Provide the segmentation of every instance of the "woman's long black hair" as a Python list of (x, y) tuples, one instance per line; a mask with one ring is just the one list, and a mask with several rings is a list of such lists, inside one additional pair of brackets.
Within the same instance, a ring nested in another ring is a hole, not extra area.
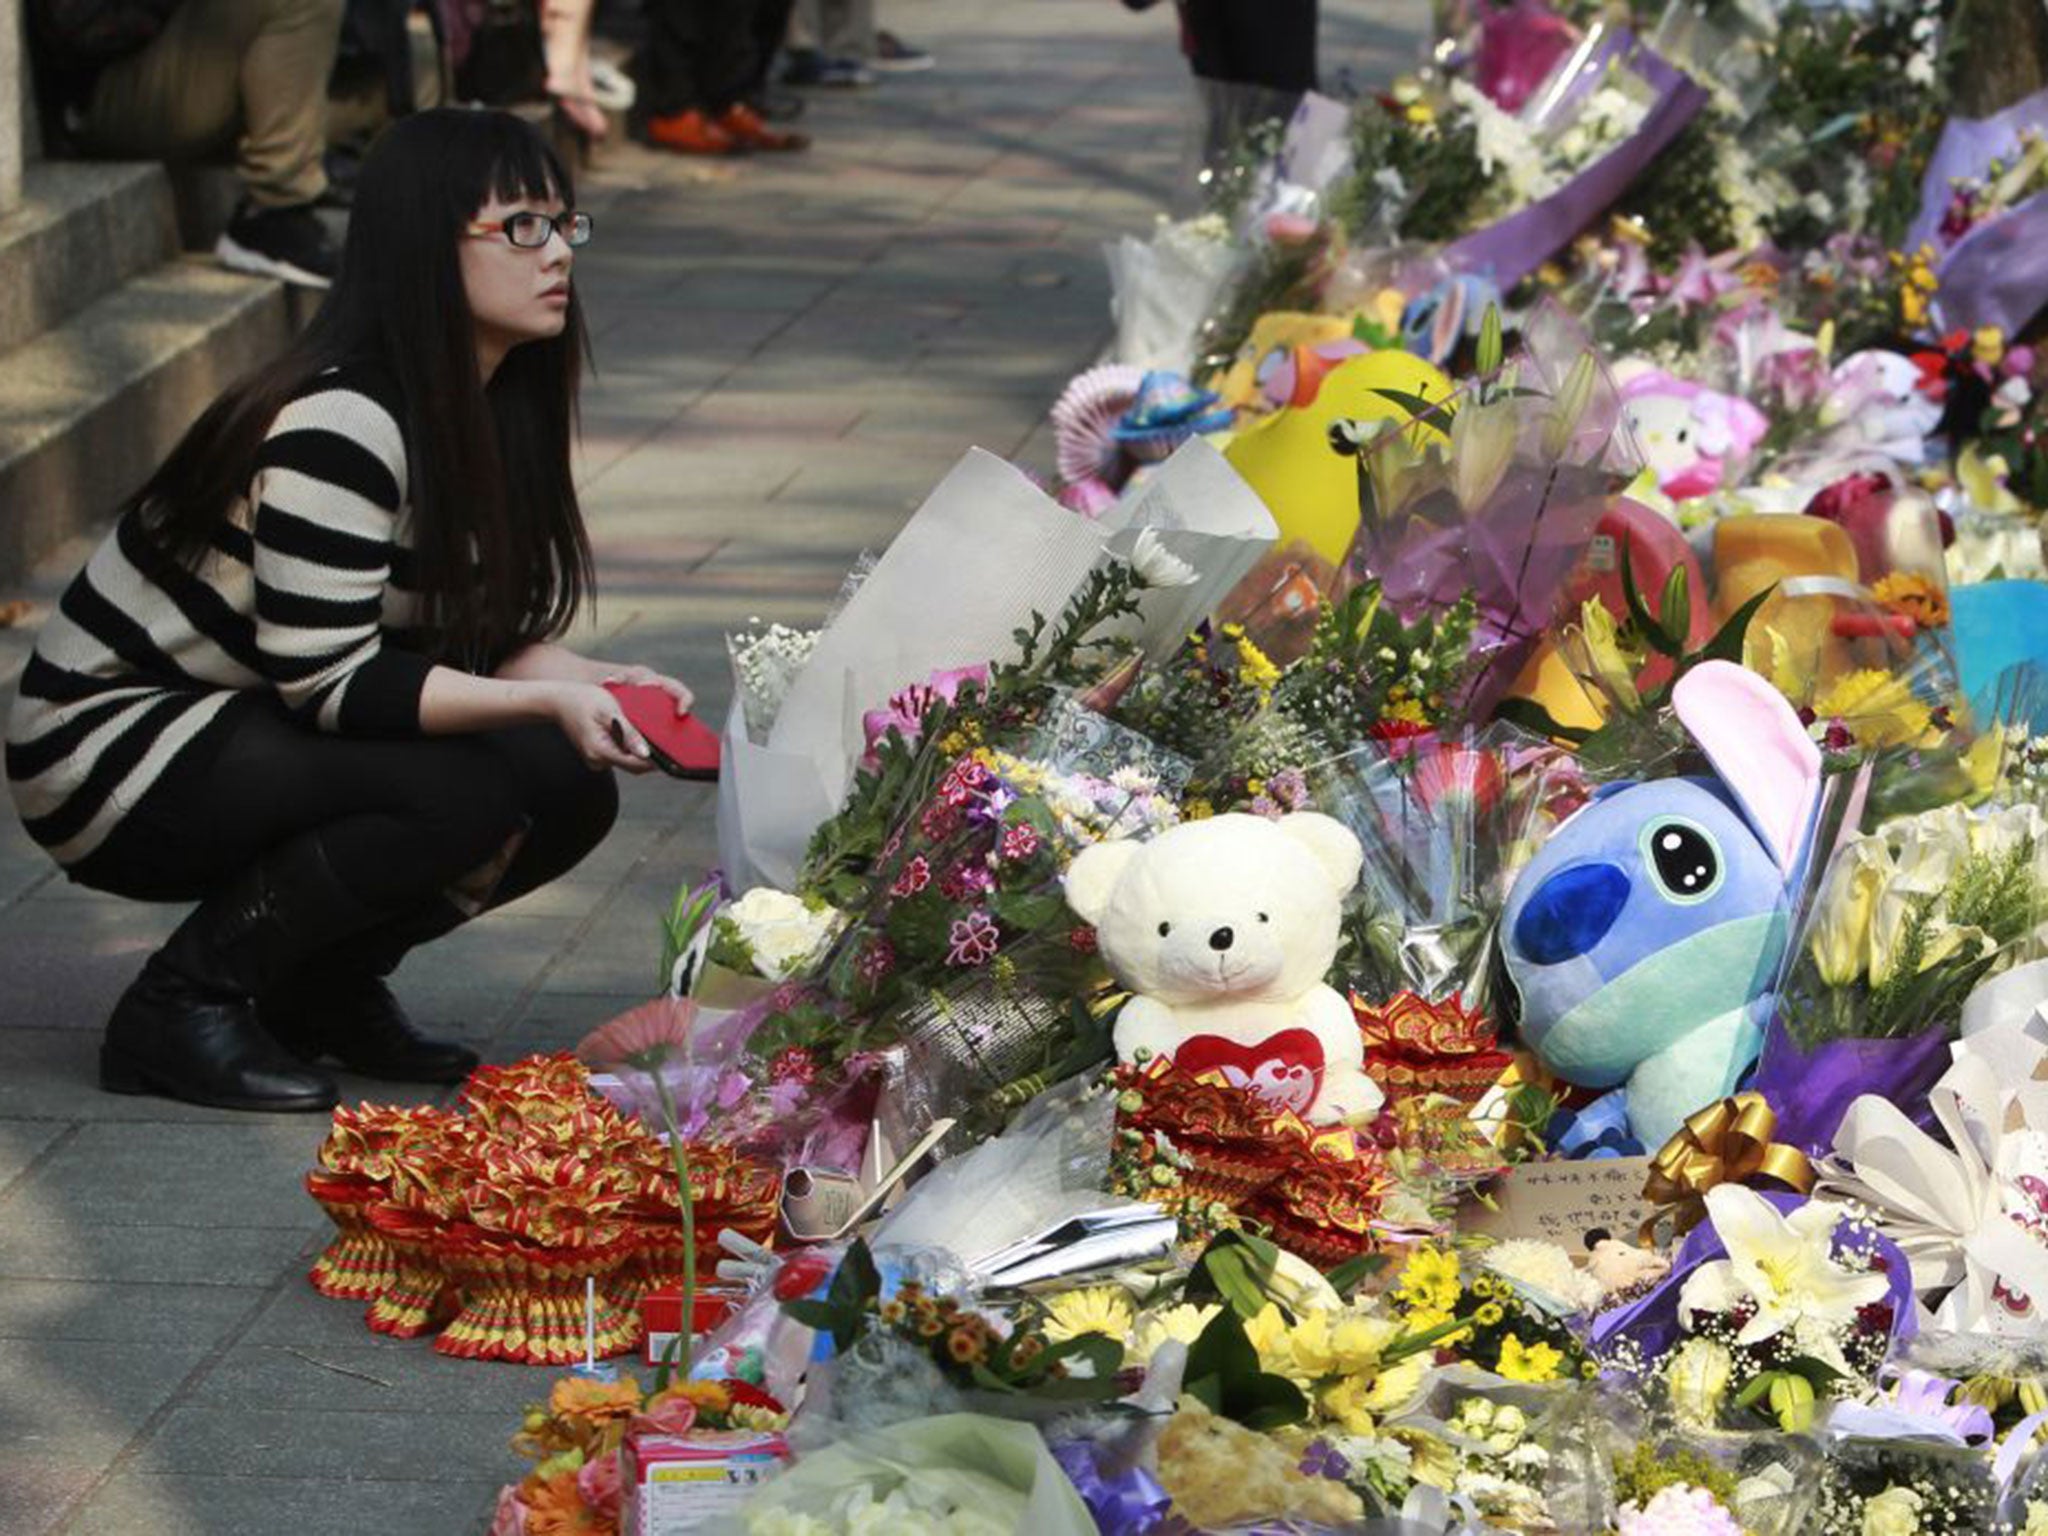
[(417, 577), (438, 657), (466, 667), (493, 663), (516, 646), (561, 634), (593, 585), (591, 556), (570, 470), (578, 383), (588, 346), (583, 313), (572, 287), (563, 333), (513, 347), (485, 386), (457, 254), (464, 226), (490, 198), (573, 201), (573, 182), (532, 127), (507, 112), (437, 109), (406, 116), (384, 133), (362, 167), (338, 277), (314, 319), (283, 355), (235, 386), (203, 414), (131, 502), (165, 549), (190, 562), (203, 554), (238, 498), (247, 493), (263, 439), (282, 406), (328, 367), (364, 361), (381, 364), (400, 386)]

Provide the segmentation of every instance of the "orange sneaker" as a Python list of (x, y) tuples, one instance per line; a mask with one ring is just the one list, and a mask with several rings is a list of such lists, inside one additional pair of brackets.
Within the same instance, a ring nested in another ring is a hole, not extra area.
[(765, 152), (791, 152), (808, 148), (811, 141), (808, 135), (772, 129), (755, 109), (743, 102), (735, 102), (717, 121), (716, 125), (742, 147)]
[(662, 117), (648, 117), (645, 127), (647, 140), (651, 145), (684, 154), (722, 156), (737, 153), (742, 146), (727, 129), (695, 109)]

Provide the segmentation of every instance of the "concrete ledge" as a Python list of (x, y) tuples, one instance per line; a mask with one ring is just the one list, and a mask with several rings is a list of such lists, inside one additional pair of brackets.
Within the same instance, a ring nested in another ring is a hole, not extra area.
[(164, 263), (178, 254), (169, 183), (160, 165), (144, 162), (36, 162), (25, 169), (22, 203), (0, 220), (0, 353), (8, 352), (64, 321), (130, 279)]
[(226, 272), (206, 260), (174, 261), (138, 278), (6, 357), (7, 388), (0, 392), (0, 583), (12, 583), (63, 540), (101, 524), (156, 466), (186, 428), (229, 382), (279, 351), (291, 335), (291, 321), (281, 283)]

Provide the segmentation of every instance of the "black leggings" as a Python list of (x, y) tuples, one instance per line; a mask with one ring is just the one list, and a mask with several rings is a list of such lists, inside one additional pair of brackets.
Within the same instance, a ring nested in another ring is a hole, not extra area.
[(1182, 8), (1192, 72), (1202, 79), (1260, 86), (1297, 94), (1316, 87), (1317, 0), (1183, 0)]
[(612, 774), (590, 770), (553, 725), (531, 725), (465, 735), (399, 740), (374, 740), (323, 735), (300, 724), (271, 699), (250, 695), (235, 701), (211, 740), (187, 751), (120, 821), (106, 842), (71, 870), (72, 879), (93, 888), (149, 902), (201, 900), (255, 863), (266, 852), (303, 835), (318, 834), (335, 877), (352, 898), (396, 918), (442, 902), (442, 893), (498, 856), (516, 833), (524, 835), (484, 905), (500, 906), (566, 873), (601, 841), (617, 816), (618, 796)]

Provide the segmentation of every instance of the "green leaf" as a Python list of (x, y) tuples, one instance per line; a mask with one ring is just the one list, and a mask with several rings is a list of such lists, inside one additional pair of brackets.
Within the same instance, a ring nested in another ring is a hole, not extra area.
[(860, 1312), (880, 1293), (880, 1276), (864, 1239), (857, 1239), (850, 1247), (834, 1275), (828, 1291), (828, 1298), (833, 1304)]
[(1307, 1417), (1308, 1401), (1299, 1389), (1284, 1377), (1263, 1372), (1237, 1312), (1226, 1308), (1210, 1321), (1189, 1351), (1184, 1389), (1199, 1398), (1215, 1412), (1261, 1430), (1301, 1421)]
[(1534, 700), (1520, 697), (1502, 699), (1494, 708), (1496, 718), (1539, 735), (1575, 744), (1585, 742), (1593, 733), (1586, 728), (1569, 726), (1555, 720), (1544, 706)]
[(1624, 538), (1620, 552), (1619, 563), (1625, 602), (1632, 622), (1647, 644), (1659, 653), (1675, 659), (1683, 653), (1683, 645), (1666, 633), (1658, 619), (1651, 613), (1635, 580), (1629, 540)]
[(1741, 663), (1744, 652), (1747, 629), (1758, 611), (1775, 590), (1774, 584), (1754, 595), (1731, 615), (1727, 621), (1700, 652), (1687, 659), (1688, 667), (1707, 660), (1726, 660)]
[(1660, 595), (1659, 608), (1660, 625), (1682, 645), (1690, 634), (1690, 598), (1687, 570), (1683, 564), (1676, 564), (1670, 571)]
[(1333, 1268), (1326, 1277), (1338, 1294), (1348, 1301), (1362, 1284), (1385, 1268), (1389, 1261), (1387, 1254), (1374, 1252), (1357, 1255)]
[(1057, 896), (1020, 892), (997, 894), (989, 904), (996, 919), (1006, 927), (1028, 933), (1067, 923), (1067, 908), (1064, 900)]
[(1218, 1296), (1243, 1318), (1255, 1318), (1270, 1301), (1268, 1289), (1280, 1253), (1276, 1244), (1247, 1232), (1225, 1232), (1213, 1240), (1191, 1268), (1189, 1294), (1191, 1298)]
[(1733, 1406), (1737, 1408), (1752, 1408), (1767, 1395), (1773, 1383), (1781, 1373), (1777, 1371), (1765, 1371), (1754, 1378), (1733, 1398)]
[(1377, 387), (1370, 392), (1388, 400), (1400, 408), (1416, 422), (1428, 421), (1437, 425), (1436, 419), (1446, 412), (1448, 402), (1431, 402), (1422, 396), (1414, 393), (1385, 387)]
[(796, 1321), (832, 1336), (835, 1351), (842, 1353), (851, 1347), (861, 1334), (865, 1318), (865, 1311), (848, 1309), (830, 1302), (811, 1299), (795, 1299), (782, 1303), (782, 1310)]

